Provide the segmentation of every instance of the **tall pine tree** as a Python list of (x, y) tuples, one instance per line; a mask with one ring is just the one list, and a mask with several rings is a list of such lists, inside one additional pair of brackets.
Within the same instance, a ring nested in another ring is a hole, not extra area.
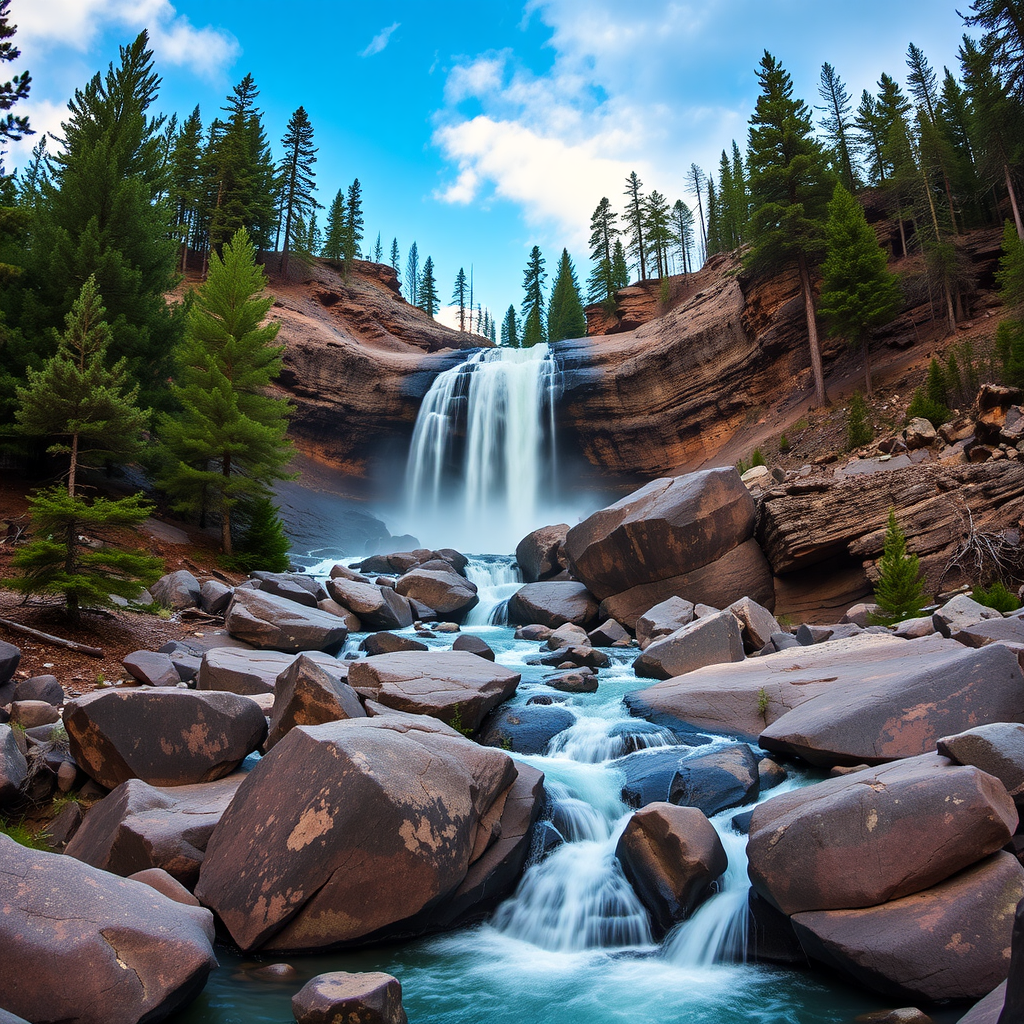
[(345, 247), (345, 202), (343, 193), (339, 188), (328, 210), (328, 217), (323, 247), (323, 258), (340, 261), (344, 258)]
[(532, 248), (524, 275), (523, 287), (525, 293), (522, 310), (523, 325), (522, 330), (522, 347), (527, 348), (545, 342), (544, 294), (543, 289), (546, 278), (545, 261), (537, 245)]
[(646, 280), (646, 256), (644, 222), (644, 197), (642, 191), (642, 182), (634, 170), (626, 179), (626, 188), (624, 192), (628, 199), (626, 216), (629, 232), (629, 252), (635, 257), (640, 281)]
[(613, 301), (615, 292), (612, 269), (614, 243), (620, 233), (616, 223), (618, 218), (607, 197), (603, 197), (591, 217), (590, 255), (593, 266), (588, 281), (588, 301), (592, 303)]
[(587, 337), (587, 324), (580, 295), (578, 282), (573, 264), (567, 250), (563, 248), (552, 290), (548, 310), (548, 342)]
[(427, 314), (432, 319), (439, 306), (439, 301), (432, 257), (428, 255), (424, 262), (423, 269), (418, 288), (418, 304)]
[[(281, 274), (287, 274), (289, 250), (293, 241), (293, 219), (315, 216), (315, 210), (321, 207), (315, 197), (315, 172), (312, 165), (316, 162), (317, 149), (313, 145), (313, 128), (304, 107), (300, 106), (291, 116), (282, 143), (285, 154), (279, 166), (279, 177), (281, 184), (281, 202), (284, 221), (284, 234), (280, 265)], [(310, 254), (315, 246), (311, 246), (307, 237), (302, 247)]]
[(459, 330), (463, 332), (466, 330), (467, 279), (464, 268), (460, 267), (459, 271), (456, 277), (451, 302), (458, 308), (459, 322)]
[(501, 334), (501, 346), (512, 348), (520, 348), (520, 340), (518, 332), (518, 323), (514, 305), (509, 305), (502, 323)]

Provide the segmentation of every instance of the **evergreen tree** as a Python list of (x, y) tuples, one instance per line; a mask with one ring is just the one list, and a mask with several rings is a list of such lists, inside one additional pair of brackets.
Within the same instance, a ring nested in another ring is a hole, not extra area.
[(176, 237), (181, 248), (180, 268), (183, 274), (187, 268), (188, 250), (194, 239), (201, 218), (204, 199), (204, 183), (201, 169), (203, 142), (200, 109), (198, 104), (182, 126), (181, 130), (175, 137), (170, 158), (169, 198), (172, 206)]
[(868, 408), (860, 391), (855, 391), (850, 401), (847, 418), (847, 449), (852, 450), (867, 444), (871, 441), (874, 435), (868, 412)]
[(523, 326), (522, 347), (527, 348), (546, 341), (544, 326), (545, 321), (543, 285), (546, 278), (545, 263), (539, 247), (535, 245), (532, 249), (524, 275), (523, 285), (525, 294), (522, 310)]
[(551, 294), (548, 311), (548, 342), (587, 337), (587, 325), (579, 290), (578, 282), (573, 264), (567, 250), (563, 249)]
[[(284, 136), (281, 141), (285, 154), (280, 164), (278, 173), (282, 185), (281, 198), (284, 221), (284, 241), (280, 264), (280, 273), (287, 274), (289, 248), (293, 238), (292, 228), (293, 218), (311, 216), (320, 205), (315, 198), (315, 172), (312, 165), (316, 162), (317, 149), (313, 145), (313, 128), (304, 107), (300, 106), (291, 116)], [(313, 247), (307, 238), (305, 248), (312, 254)]]
[(400, 252), (397, 238), (393, 238), (393, 240), (390, 252), (390, 263), (393, 269), (400, 275), (401, 265)]
[(141, 429), (147, 415), (136, 406), (138, 387), (130, 383), (124, 358), (109, 368), (106, 364), (111, 334), (94, 277), (88, 278), (70, 311), (55, 355), (38, 371), (29, 370), (26, 386), (18, 389), (17, 427), (23, 434), (55, 440), (47, 452), (68, 456), (67, 484), (42, 490), (29, 502), (35, 539), (17, 553), (13, 564), (20, 573), (6, 585), (25, 593), (59, 594), (64, 597), (70, 622), (78, 623), (82, 605), (104, 607), (112, 605), (110, 594), (131, 598), (160, 575), (160, 560), (106, 546), (96, 550), (84, 544), (81, 536), (115, 526), (136, 526), (153, 511), (141, 494), (120, 500), (86, 499), (79, 492), (79, 472), (113, 460), (130, 461), (141, 450)]
[(752, 213), (752, 247), (748, 262), (755, 269), (764, 270), (796, 265), (799, 273), (805, 309), (816, 402), (820, 407), (827, 402), (809, 269), (821, 257), (824, 247), (824, 222), (833, 185), (822, 150), (812, 135), (810, 112), (803, 101), (794, 99), (791, 77), (766, 50), (758, 74), (762, 91), (750, 120), (748, 158)]
[(461, 266), (456, 278), (451, 301), (458, 309), (459, 319), (459, 330), (465, 332), (466, 328), (465, 317), (466, 312), (467, 280), (464, 270)]
[(707, 192), (706, 198), (707, 212), (707, 230), (706, 257), (722, 252), (723, 248), (719, 219), (718, 204), (713, 180), (709, 177), (706, 184)]
[(418, 303), (431, 319), (438, 308), (439, 302), (432, 259), (429, 255), (424, 262), (423, 269), (418, 288)]
[(382, 262), (383, 254), (381, 236), (379, 231), (373, 251), (373, 261), (378, 264)]
[(673, 237), (669, 204), (665, 196), (655, 190), (650, 193), (645, 200), (643, 209), (644, 221), (644, 230), (646, 234), (649, 253), (653, 254), (657, 269), (657, 275), (659, 279), (668, 275), (668, 253)]
[(323, 258), (339, 261), (344, 260), (345, 248), (345, 202), (343, 193), (339, 188), (329, 208), (325, 236), (323, 246)]
[(704, 215), (704, 210), (702, 202), (702, 193), (705, 187), (706, 178), (700, 167), (692, 162), (690, 169), (690, 178), (697, 201), (699, 220), (701, 228), (701, 246), (698, 252), (698, 264), (703, 265), (707, 252), (708, 239)]
[(363, 238), (363, 216), (361, 198), (361, 186), (357, 177), (347, 190), (344, 228), (343, 237), (343, 257), (345, 261), (345, 275), (349, 273), (351, 262), (359, 257), (360, 251), (360, 244)]
[(1004, 225), (1003, 248), (997, 278), (1004, 307), (1011, 314), (998, 325), (996, 336), (996, 349), (1003, 363), (1005, 382), (1011, 386), (1018, 387), (1024, 386), (1024, 306), (1024, 244), (1009, 221)]
[(969, 26), (980, 26), (985, 32), (984, 43), (1008, 90), (1024, 99), (1024, 8), (1019, 0), (975, 0), (970, 9), (973, 13), (964, 19)]
[(418, 305), (418, 290), (420, 277), (418, 251), (417, 244), (415, 240), (409, 248), (406, 265), (406, 277), (407, 301), (413, 305)]
[(222, 549), (227, 556), (232, 555), (232, 512), (241, 500), (266, 496), (272, 480), (288, 478), (284, 468), (291, 454), (286, 435), (288, 403), (267, 394), (267, 387), (280, 371), (284, 346), (273, 345), (280, 325), (263, 322), (273, 300), (264, 294), (264, 272), (255, 262), (255, 248), (243, 228), (223, 250), (223, 257), (212, 254), (209, 275), (189, 310), (177, 381), (171, 387), (182, 408), (181, 414), (160, 417), (160, 434), (168, 459), (158, 482), (171, 495), (176, 509), (192, 512), (205, 511), (209, 503), (221, 518)]
[[(28, 117), (24, 115), (16, 115), (10, 112), (16, 103), (27, 98), (30, 92), (31, 78), (29, 72), (25, 71), (6, 82), (0, 84), (0, 111), (5, 112), (0, 118), (0, 173), (4, 173), (2, 159), (8, 142), (19, 141), (26, 136), (34, 133), (30, 126)], [(0, 0), (0, 64), (9, 63), (20, 58), (21, 52), (11, 41), (16, 32), (16, 26), (10, 24), (10, 0)]]
[(896, 520), (895, 509), (890, 507), (882, 557), (878, 563), (879, 577), (875, 587), (875, 601), (881, 610), (878, 621), (883, 624), (891, 624), (920, 616), (925, 600), (919, 560), (916, 554), (907, 554), (905, 537)]
[(228, 567), (241, 572), (250, 573), (256, 571), (287, 572), (291, 565), (289, 554), (291, 546), (279, 514), (279, 510), (268, 496), (240, 500), (235, 512), (235, 522), (240, 536), (229, 562)]
[(621, 238), (616, 238), (613, 248), (612, 269), (612, 285), (615, 292), (629, 286), (629, 272), (624, 248)]
[(693, 242), (693, 232), (694, 222), (692, 212), (682, 200), (677, 200), (673, 207), (674, 246), (679, 256), (682, 272), (686, 274), (691, 272), (691, 257)]
[(490, 318), (488, 337), (492, 344), (497, 345), (497, 336), (496, 325), (493, 317)]
[(592, 303), (612, 301), (616, 290), (614, 286), (612, 268), (614, 243), (620, 233), (616, 225), (618, 216), (612, 209), (609, 198), (603, 197), (592, 215), (590, 224), (591, 232), (589, 242), (591, 259), (593, 266), (588, 281), (588, 301)]
[(885, 180), (886, 167), (883, 152), (886, 139), (886, 133), (879, 114), (877, 99), (864, 89), (854, 122), (854, 126), (858, 134), (859, 147), (865, 151), (868, 174), (868, 181), (873, 184), (879, 184)]
[(641, 191), (642, 183), (635, 171), (628, 176), (624, 193), (628, 198), (626, 218), (629, 231), (629, 252), (635, 257), (640, 281), (646, 280), (646, 258), (644, 224), (644, 197)]
[(501, 334), (501, 344), (504, 347), (515, 348), (520, 348), (520, 341), (518, 333), (518, 324), (514, 305), (510, 305), (506, 313), (502, 323)]
[(824, 102), (823, 106), (817, 107), (824, 115), (820, 123), (834, 154), (834, 160), (839, 180), (847, 191), (853, 194), (856, 188), (851, 137), (853, 132), (852, 99), (832, 65), (826, 62), (822, 65), (819, 88), (819, 95)]
[(823, 280), (818, 309), (827, 321), (832, 335), (845, 337), (851, 345), (860, 344), (864, 362), (867, 397), (872, 396), (869, 338), (869, 331), (892, 321), (902, 305), (902, 293), (898, 276), (888, 271), (886, 253), (878, 244), (874, 231), (867, 223), (862, 207), (841, 184), (837, 183), (828, 211), (828, 218), (825, 228), (826, 254), (822, 267)]

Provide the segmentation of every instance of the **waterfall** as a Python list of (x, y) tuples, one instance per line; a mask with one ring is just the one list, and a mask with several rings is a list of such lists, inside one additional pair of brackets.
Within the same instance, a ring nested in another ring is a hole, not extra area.
[(467, 579), (478, 587), (478, 603), (468, 614), (465, 625), (470, 626), (505, 624), (504, 608), (507, 601), (524, 583), (514, 559), (500, 556), (470, 557), (466, 570)]
[(510, 552), (521, 537), (538, 526), (539, 503), (553, 499), (558, 471), (555, 438), (555, 404), (560, 388), (560, 374), (554, 356), (546, 344), (527, 349), (491, 349), (478, 351), (466, 361), (439, 374), (423, 400), (414, 429), (406, 470), (407, 509), (417, 535), (438, 546), (444, 540), (463, 550)]

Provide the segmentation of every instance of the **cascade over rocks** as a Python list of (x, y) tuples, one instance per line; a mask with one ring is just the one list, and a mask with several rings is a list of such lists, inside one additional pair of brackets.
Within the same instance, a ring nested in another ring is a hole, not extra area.
[(535, 704), (495, 710), (484, 722), (477, 739), (482, 745), (497, 747), (521, 754), (544, 754), (552, 738), (573, 725), (576, 719), (570, 711), (559, 706)]
[(120, 878), (67, 857), (30, 850), (0, 834), (0, 951), (4, 974), (2, 998), (5, 1009), (33, 1021), (57, 1021), (76, 1024), (148, 1024), (167, 1018), (198, 996), (216, 962), (212, 946), (215, 929), (210, 911), (173, 902), (145, 884)]
[(225, 627), (230, 635), (260, 649), (269, 649), (295, 653), (309, 650), (326, 651), (338, 648), (346, 639), (348, 631), (340, 619), (315, 607), (304, 607), (290, 600), (265, 593), (261, 590), (237, 589), (225, 614)]
[(537, 583), (527, 584), (514, 593), (508, 601), (507, 609), (510, 623), (523, 625), (538, 624), (554, 628), (570, 623), (581, 627), (585, 630), (597, 626), (599, 619), (598, 603), (584, 584), (570, 581), (548, 581)]

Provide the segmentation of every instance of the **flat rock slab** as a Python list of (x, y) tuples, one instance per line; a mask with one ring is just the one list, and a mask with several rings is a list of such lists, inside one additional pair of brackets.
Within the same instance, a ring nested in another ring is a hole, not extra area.
[(757, 891), (781, 911), (790, 915), (805, 911), (862, 908), (884, 903), (931, 887), (1002, 848), (1017, 829), (1018, 816), (1013, 802), (997, 779), (974, 767), (957, 767), (934, 753), (831, 779), (780, 795), (759, 805), (753, 812), (748, 841), (748, 873)]
[(731, 612), (720, 612), (696, 620), (668, 635), (649, 644), (634, 663), (634, 671), (639, 676), (667, 679), (680, 676), (705, 666), (744, 660), (744, 651), (740, 622)]
[(600, 615), (598, 603), (584, 584), (570, 581), (547, 581), (525, 585), (513, 594), (508, 603), (508, 614), (510, 622), (524, 625), (539, 624), (555, 629), (569, 622), (586, 629), (596, 626)]
[[(912, 662), (885, 678), (875, 674), (854, 671), (765, 728), (759, 741), (764, 749), (799, 756), (819, 766), (874, 764), (933, 751), (939, 738), (974, 726), (998, 722), (1024, 722), (1024, 676), (1014, 652), (997, 644), (974, 650), (962, 648), (961, 652)], [(929, 642), (925, 640), (899, 642), (911, 647)]]
[(807, 955), (846, 974), (857, 983), (888, 996), (912, 1000), (979, 999), (1004, 980), (1010, 965), (1011, 937), (1016, 905), (1024, 895), (1024, 869), (1011, 854), (1000, 852), (933, 888), (879, 906), (863, 909), (803, 912), (791, 918), (799, 939)]
[(245, 776), (244, 772), (236, 772), (219, 780), (198, 785), (170, 787), (154, 787), (136, 778), (123, 783), (92, 807), (64, 851), (68, 856), (123, 877), (152, 868), (162, 869), (187, 888), (195, 887), (209, 838)]
[(521, 675), (467, 652), (451, 651), (433, 652), (400, 652), (373, 657), (351, 663), (348, 683), (361, 694), (377, 702), (401, 711), (432, 716), (465, 729), (477, 730), (488, 712), (515, 693)]
[[(214, 648), (203, 655), (197, 679), (197, 688), (201, 690), (222, 691), (248, 696), (273, 693), (278, 676), (296, 660), (297, 655), (274, 651), (258, 651), (242, 648)], [(304, 656), (315, 661), (340, 681), (347, 676), (347, 664), (321, 652), (305, 652)]]
[(401, 983), (393, 976), (379, 972), (365, 973), (352, 973), (339, 971), (319, 975), (310, 980), (292, 999), (292, 1010), (297, 1024), (338, 1024), (347, 1020), (354, 1024), (407, 1024), (407, 1018), (402, 1005)]
[(469, 868), (496, 839), (505, 798), (517, 775), (513, 762), (503, 752), (473, 744), (430, 718), (399, 714), (293, 728), (247, 776), (210, 840), (195, 895), (215, 911), (240, 948), (309, 951), (350, 944), (389, 934), (402, 934), (402, 924), (441, 902), (465, 880)]
[(63, 856), (29, 850), (0, 834), (0, 959), (4, 966), (3, 1001), (5, 1008), (32, 1021), (61, 1021), (70, 1024), (138, 1024), (139, 1020), (158, 1022), (188, 1004), (201, 991), (211, 970), (218, 965), (211, 944), (214, 936), (213, 917), (207, 909), (174, 903), (145, 884), (120, 878)]
[(416, 568), (402, 576), (395, 587), (398, 594), (426, 605), (441, 615), (462, 615), (478, 603), (477, 586), (452, 570), (439, 570)]
[(984, 620), (960, 630), (954, 634), (954, 639), (967, 646), (976, 648), (997, 642), (1024, 643), (1024, 619), (1017, 617)]
[(237, 589), (225, 614), (225, 627), (232, 636), (260, 649), (269, 649), (295, 653), (302, 651), (326, 651), (341, 647), (349, 632), (341, 619), (317, 608), (307, 608), (290, 600), (250, 589)]
[(63, 718), (69, 739), (71, 753), (78, 765), (103, 786), (112, 789), (131, 778), (140, 778), (154, 786), (174, 786), (213, 781), (231, 773), (249, 753), (259, 748), (266, 736), (267, 722), (260, 707), (249, 698), (229, 693), (156, 688), (152, 689), (110, 689), (91, 693), (67, 703)]
[(771, 655), (738, 663), (710, 666), (626, 695), (624, 701), (632, 714), (673, 728), (704, 730), (735, 735), (754, 741), (766, 727), (817, 694), (847, 679), (877, 680), (881, 684), (911, 669), (914, 665), (963, 652), (963, 648), (954, 641), (931, 637), (916, 641), (903, 641), (889, 636), (865, 634), (853, 638), (786, 650)]

